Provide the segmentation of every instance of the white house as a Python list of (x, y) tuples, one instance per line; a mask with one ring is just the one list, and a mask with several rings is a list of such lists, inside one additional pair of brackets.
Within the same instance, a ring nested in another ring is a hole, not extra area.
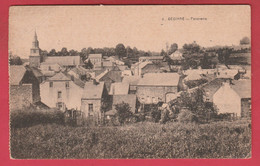
[(233, 113), (237, 116), (242, 117), (248, 116), (250, 114), (251, 110), (251, 80), (239, 80), (237, 81), (233, 81), (232, 84), (225, 82), (216, 92), (213, 96), (213, 102), (217, 107), (219, 112), (217, 113)]
[(53, 77), (51, 77), (40, 84), (40, 92), (41, 98), (43, 103), (52, 108), (56, 107), (62, 110), (65, 110), (65, 108), (70, 109), (74, 108), (75, 109), (80, 109), (81, 103), (81, 97), (83, 93), (84, 87), (84, 82), (83, 82), (76, 78), (74, 78), (65, 73), (61, 72), (58, 72), (60, 73), (56, 73)]

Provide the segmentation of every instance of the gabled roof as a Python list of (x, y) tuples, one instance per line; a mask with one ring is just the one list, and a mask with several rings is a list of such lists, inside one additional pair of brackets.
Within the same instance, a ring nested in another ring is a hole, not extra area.
[(84, 82), (79, 79), (75, 78), (64, 72), (58, 72), (60, 73), (56, 73), (53, 77), (48, 78), (47, 81), (71, 81), (73, 82), (78, 86), (82, 88), (84, 88), (85, 84)]
[(251, 98), (251, 80), (249, 79), (243, 79), (239, 80), (236, 80), (232, 81), (231, 87), (233, 88), (240, 97), (241, 98)]
[(48, 80), (51, 81), (71, 81), (71, 80), (68, 76), (61, 72), (57, 73), (54, 75), (55, 76), (49, 78)]
[(141, 78), (138, 84), (138, 86), (178, 86), (179, 80), (179, 74), (175, 73), (146, 73), (143, 78)]
[(9, 76), (10, 85), (19, 85), (21, 82), (26, 72), (26, 68), (22, 65), (10, 65), (9, 72), (10, 75)]
[(117, 83), (112, 83), (110, 89), (109, 95), (124, 95), (128, 94), (129, 90), (129, 84), (120, 82), (115, 82)]
[(122, 83), (123, 82), (124, 83), (126, 83), (130, 85), (137, 85), (138, 83), (141, 78), (138, 76), (127, 76), (123, 77)]
[(85, 84), (84, 91), (84, 92), (82, 96), (82, 99), (101, 99), (102, 97), (103, 92), (104, 88), (104, 82), (100, 82), (96, 84), (92, 82), (88, 82)]
[(202, 86), (203, 91), (204, 89), (205, 95), (210, 102), (212, 102), (213, 98), (213, 96), (217, 90), (221, 87), (224, 82), (229, 81), (229, 79), (221, 78), (217, 78), (213, 80)]
[(61, 65), (62, 66), (71, 66), (80, 65), (82, 64), (82, 60), (81, 60), (80, 56), (54, 56), (52, 57), (50, 56), (46, 58), (45, 61), (46, 64), (54, 64), (56, 63)]

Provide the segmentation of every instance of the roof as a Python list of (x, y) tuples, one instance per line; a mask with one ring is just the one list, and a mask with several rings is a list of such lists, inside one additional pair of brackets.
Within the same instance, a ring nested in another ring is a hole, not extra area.
[(178, 50), (176, 51), (170, 55), (170, 58), (173, 60), (181, 60), (185, 58), (183, 57), (181, 52)]
[(104, 61), (102, 62), (104, 67), (112, 67), (113, 66), (113, 62), (109, 61)]
[(138, 84), (138, 86), (177, 86), (179, 82), (179, 74), (175, 73), (146, 73), (143, 78), (141, 78)]
[(89, 54), (88, 58), (91, 58), (89, 59), (94, 58), (102, 58), (102, 54)]
[(19, 85), (24, 76), (26, 72), (26, 68), (22, 65), (10, 65), (9, 72), (10, 76), (9, 74), (9, 79), (10, 85)]
[(104, 71), (98, 75), (97, 75), (95, 79), (98, 81), (104, 76), (108, 73), (108, 70), (106, 70)]
[(43, 74), (38, 68), (34, 67), (29, 67), (29, 68), (33, 73), (36, 77), (40, 77), (45, 76)]
[(71, 76), (68, 74), (62, 72), (58, 72), (60, 73), (56, 73), (53, 77), (48, 78), (47, 82), (48, 81), (72, 81), (78, 86), (82, 88), (84, 88), (85, 83), (79, 79), (76, 78)]
[(117, 65), (117, 66), (121, 71), (125, 70), (129, 70), (128, 66), (124, 65)]
[(52, 81), (70, 81), (71, 80), (68, 76), (61, 72), (58, 73), (57, 73), (52, 77), (51, 77), (47, 80)]
[(136, 95), (134, 94), (129, 94), (125, 95), (117, 95), (113, 96), (113, 110), (115, 110), (115, 105), (123, 102), (129, 104), (130, 108), (131, 107), (130, 111), (134, 113), (135, 113), (136, 105)]
[(188, 81), (189, 80), (198, 80), (202, 78), (200, 74), (202, 73), (198, 70), (190, 70), (192, 71), (188, 73), (187, 77), (186, 77), (183, 79)]
[(144, 59), (155, 60), (159, 59), (160, 60), (164, 59), (163, 58), (163, 56), (146, 56), (144, 57), (140, 57), (139, 60), (142, 59), (140, 60)]
[(219, 78), (217, 78), (213, 80), (202, 86), (202, 90), (203, 89), (208, 100), (212, 102), (213, 98), (213, 96), (218, 89), (222, 86), (223, 82), (225, 82), (229, 80), (230, 79)]
[(129, 84), (120, 82), (115, 82), (117, 83), (112, 83), (110, 89), (109, 95), (124, 95), (128, 94), (129, 90)]
[(89, 82), (85, 83), (84, 91), (82, 97), (82, 99), (101, 99), (102, 97), (104, 86), (104, 82), (101, 82), (96, 84), (93, 82)]
[(54, 56), (50, 57), (51, 56), (47, 57), (46, 56), (45, 63), (50, 64), (54, 64), (56, 63), (61, 65), (62, 66), (71, 66), (80, 65), (82, 64), (82, 60), (81, 60), (80, 56)]
[(236, 80), (232, 81), (231, 87), (234, 89), (241, 98), (251, 98), (251, 80), (249, 79), (242, 79), (240, 80)]
[(130, 85), (137, 85), (139, 81), (141, 78), (137, 76), (127, 76), (123, 77), (122, 83), (123, 82), (124, 83), (128, 83)]

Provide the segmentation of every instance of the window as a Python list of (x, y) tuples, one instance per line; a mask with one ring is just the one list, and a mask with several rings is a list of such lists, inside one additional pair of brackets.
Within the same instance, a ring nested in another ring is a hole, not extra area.
[(65, 82), (65, 87), (68, 88), (69, 88), (69, 82)]
[(93, 113), (93, 104), (88, 104), (89, 110), (88, 108), (89, 112), (89, 113)]
[(62, 102), (58, 102), (57, 104), (57, 108), (60, 110), (62, 110), (63, 106), (63, 103)]
[(62, 98), (62, 92), (60, 91), (58, 91), (58, 98)]
[(49, 82), (49, 87), (52, 88), (53, 86), (53, 82)]

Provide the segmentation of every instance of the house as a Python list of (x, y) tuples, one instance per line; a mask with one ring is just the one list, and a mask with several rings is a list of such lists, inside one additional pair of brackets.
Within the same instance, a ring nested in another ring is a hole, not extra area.
[(101, 64), (102, 60), (102, 54), (89, 54), (88, 59), (86, 61), (90, 60), (93, 65), (95, 66), (95, 64)]
[(179, 75), (176, 73), (146, 73), (143, 78), (140, 79), (138, 84), (137, 86), (137, 90), (136, 94), (139, 101), (144, 104), (149, 104), (161, 102), (165, 102), (171, 100), (172, 97), (175, 97), (175, 95), (178, 91), (179, 79)]
[(110, 89), (109, 95), (127, 95), (129, 92), (129, 84), (121, 82), (114, 82), (116, 83), (112, 83)]
[(94, 121), (97, 125), (100, 122), (102, 114), (102, 105), (106, 100), (107, 93), (105, 88), (104, 86), (104, 82), (98, 82), (94, 81), (92, 82), (88, 82), (86, 83), (84, 88), (84, 92), (81, 98), (81, 110), (85, 115), (85, 117), (90, 119)]
[(42, 64), (44, 65), (48, 65), (47, 66), (53, 64), (51, 65), (58, 64), (63, 67), (68, 68), (76, 67), (82, 65), (83, 65), (83, 64), (82, 60), (80, 56), (49, 56), (47, 57), (46, 57), (44, 62), (46, 62)]
[(34, 76), (37, 78), (39, 83), (42, 83), (46, 78), (44, 74), (43, 74), (39, 68), (34, 67), (26, 66), (27, 70), (31, 70), (29, 71), (33, 72)]
[(112, 83), (118, 82), (122, 82), (121, 71), (119, 70), (109, 70), (111, 71), (106, 70), (105, 71), (96, 77), (95, 80), (99, 82), (105, 82), (105, 87), (108, 93), (109, 91), (110, 93), (110, 87)]
[(162, 62), (163, 60), (163, 56), (145, 56), (143, 57), (139, 57), (139, 62), (156, 62), (154, 63), (158, 62)]
[(70, 75), (74, 77), (83, 81), (86, 81), (93, 77), (93, 74), (91, 70), (83, 69), (85, 68), (78, 66), (80, 67), (75, 67), (69, 70), (68, 73)]
[(41, 64), (40, 62), (40, 70), (43, 71), (51, 71), (58, 72), (62, 70), (62, 66), (57, 63), (42, 62)]
[(21, 109), (24, 107), (28, 107), (32, 104), (39, 102), (41, 100), (40, 96), (39, 81), (32, 71), (33, 70), (27, 70), (26, 67), (22, 66), (11, 65), (9, 69), (9, 73), (10, 75), (9, 79), (10, 91), (10, 98), (9, 103), (10, 101), (10, 110)]
[(84, 86), (84, 82), (83, 82), (79, 79), (72, 77), (66, 73), (64, 72), (59, 72), (54, 75), (54, 76), (49, 78), (40, 84), (41, 98), (43, 103), (52, 108), (55, 107), (59, 108), (60, 110), (73, 109), (80, 109), (81, 103), (81, 97), (83, 92)]
[(178, 50), (177, 50), (170, 55), (169, 56), (171, 59), (173, 63), (173, 64), (178, 65), (179, 65), (183, 62), (185, 58), (184, 58), (182, 53)]
[(141, 76), (142, 68), (146, 66), (147, 64), (151, 64), (153, 62), (145, 61), (146, 62), (141, 61), (139, 62), (138, 62), (134, 64), (131, 66), (131, 70), (133, 74), (133, 75), (137, 76)]
[(213, 96), (213, 102), (216, 106), (218, 109), (218, 113), (230, 113), (236, 115), (234, 116), (243, 117), (247, 117), (251, 115), (251, 80), (234, 80), (231, 84), (227, 82), (222, 85), (216, 92)]
[(184, 79), (184, 81), (187, 81), (198, 80), (202, 79), (201, 72), (200, 70), (191, 70), (188, 72), (185, 73), (188, 74)]
[(111, 62), (116, 64), (117, 65), (124, 65), (124, 62), (120, 60), (118, 60), (120, 59), (114, 56), (111, 56), (106, 59), (107, 60)]
[(216, 92), (223, 84), (223, 83), (228, 82), (232, 81), (230, 80), (232, 79), (220, 78), (215, 78), (215, 79), (203, 85), (201, 86), (203, 87), (201, 87), (204, 92), (204, 101), (207, 102), (213, 102), (213, 96)]
[(137, 113), (136, 104), (137, 100), (136, 95), (132, 94), (126, 94), (124, 95), (117, 95), (113, 96), (113, 102), (112, 109), (106, 112), (105, 111), (105, 116), (107, 120), (111, 119), (111, 117), (115, 116), (115, 115), (117, 111), (115, 108), (116, 105), (119, 104), (124, 103), (122, 102), (129, 104), (130, 108), (130, 110), (133, 114), (136, 113)]
[(123, 78), (122, 83), (130, 84), (129, 85), (129, 94), (136, 94), (136, 91), (138, 83), (141, 78), (137, 76), (126, 76), (124, 77)]

